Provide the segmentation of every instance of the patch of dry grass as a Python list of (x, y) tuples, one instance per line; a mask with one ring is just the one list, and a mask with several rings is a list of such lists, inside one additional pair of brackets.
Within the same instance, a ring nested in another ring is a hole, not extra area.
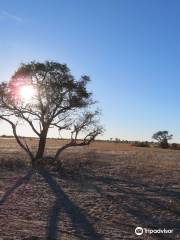
[[(140, 226), (148, 228), (163, 228), (174, 229), (174, 234), (166, 236), (163, 235), (159, 236), (163, 239), (180, 239), (180, 151), (154, 148), (139, 148), (124, 144), (100, 142), (96, 142), (84, 148), (72, 148), (63, 153), (62, 158), (62, 172), (56, 172), (49, 171), (49, 184), (41, 174), (37, 172), (33, 174), (32, 178), (20, 185), (7, 197), (0, 210), (0, 238), (11, 240), (15, 235), (17, 239), (31, 239), (30, 237), (35, 236), (43, 240), (48, 236), (53, 235), (54, 228), (59, 239), (63, 240), (72, 239), (92, 239), (94, 232), (98, 233), (101, 239), (137, 239), (134, 233), (135, 227)], [(11, 190), (13, 186), (17, 186), (17, 182), (24, 174), (24, 166), (28, 166), (28, 161), (12, 139), (7, 142), (0, 140), (0, 164), (9, 166), (14, 165), (18, 156), (21, 159), (13, 171), (9, 171), (7, 167), (5, 171), (1, 171), (0, 184), (0, 197), (4, 196), (6, 192)], [(63, 141), (48, 140), (46, 152), (51, 155), (57, 146), (62, 145)], [(157, 235), (146, 235), (145, 238), (138, 237), (138, 239), (156, 239)], [(83, 219), (87, 226), (83, 225), (78, 219)], [(22, 163), (22, 173), (16, 169), (21, 168)], [(34, 139), (31, 144), (35, 145)], [(12, 147), (8, 148), (8, 144)]]

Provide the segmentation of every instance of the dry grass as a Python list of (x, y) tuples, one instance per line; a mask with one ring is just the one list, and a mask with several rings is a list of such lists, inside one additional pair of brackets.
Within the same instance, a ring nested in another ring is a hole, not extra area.
[[(65, 152), (62, 157), (63, 161), (63, 171), (59, 172), (49, 172), (48, 174), (41, 172), (34, 173), (31, 177), (20, 178), (26, 174), (28, 165), (28, 161), (25, 156), (16, 145), (13, 139), (4, 139), (0, 141), (0, 167), (4, 166), (0, 173), (0, 195), (1, 199), (0, 212), (0, 239), (33, 239), (32, 236), (36, 239), (46, 239), (48, 237), (65, 240), (66, 239), (110, 239), (114, 240), (119, 239), (180, 239), (180, 151), (159, 149), (155, 148), (141, 148), (133, 147), (127, 144), (96, 142), (90, 146), (83, 148), (72, 148)], [(169, 235), (144, 235), (138, 238), (134, 233), (135, 226), (140, 226), (148, 228), (161, 228), (174, 229), (174, 233)], [(48, 140), (46, 152), (48, 155), (54, 153), (57, 146), (62, 145), (65, 141), (57, 140)], [(33, 139), (30, 144), (34, 149), (36, 144)], [(11, 165), (16, 167), (11, 168)]]

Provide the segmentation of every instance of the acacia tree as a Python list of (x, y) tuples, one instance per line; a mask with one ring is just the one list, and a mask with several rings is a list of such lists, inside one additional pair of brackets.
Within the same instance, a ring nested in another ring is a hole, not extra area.
[[(66, 131), (70, 133), (70, 139), (68, 143), (58, 148), (53, 158), (56, 162), (58, 160), (62, 151), (73, 146), (82, 146), (90, 144), (96, 137), (103, 132), (103, 128), (99, 124), (99, 110), (90, 111), (95, 103), (92, 99), (92, 93), (87, 91), (87, 84), (91, 79), (87, 76), (82, 76), (78, 81), (74, 78), (69, 69), (66, 65), (55, 62), (50, 62), (48, 61), (44, 63), (36, 62), (31, 62), (28, 64), (22, 64), (11, 78), (9, 82), (4, 82), (0, 84), (0, 118), (11, 125), (15, 139), (21, 148), (27, 153), (31, 160), (33, 165), (42, 160), (44, 156), (45, 149), (48, 132), (51, 127), (58, 129), (59, 132)], [(19, 136), (17, 132), (17, 128), (22, 122), (28, 124), (32, 130), (36, 135), (38, 139), (38, 145), (35, 152), (31, 150), (26, 141)], [(31, 91), (31, 98), (27, 100), (25, 93), (28, 97)]]
[(168, 131), (160, 131), (156, 132), (155, 134), (153, 134), (152, 138), (158, 141), (160, 147), (164, 148), (168, 148), (169, 147), (168, 140), (171, 140), (173, 136), (172, 134), (169, 135)]

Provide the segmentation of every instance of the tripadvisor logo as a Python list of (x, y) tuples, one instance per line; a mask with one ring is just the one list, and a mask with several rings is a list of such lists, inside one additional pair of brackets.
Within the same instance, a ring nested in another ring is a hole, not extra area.
[(144, 233), (149, 234), (168, 234), (173, 233), (173, 229), (164, 229), (166, 228), (162, 229), (149, 229), (140, 227), (136, 227), (135, 232), (135, 234), (140, 236), (141, 235)]
[(143, 228), (141, 227), (136, 227), (135, 232), (136, 235), (142, 235), (143, 233)]

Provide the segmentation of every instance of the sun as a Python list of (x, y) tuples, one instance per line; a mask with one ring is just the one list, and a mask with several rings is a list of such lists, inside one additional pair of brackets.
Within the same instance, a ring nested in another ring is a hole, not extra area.
[(22, 86), (20, 89), (20, 96), (22, 100), (26, 102), (30, 102), (32, 100), (35, 95), (35, 90), (33, 86), (31, 85), (24, 85), (26, 86)]

